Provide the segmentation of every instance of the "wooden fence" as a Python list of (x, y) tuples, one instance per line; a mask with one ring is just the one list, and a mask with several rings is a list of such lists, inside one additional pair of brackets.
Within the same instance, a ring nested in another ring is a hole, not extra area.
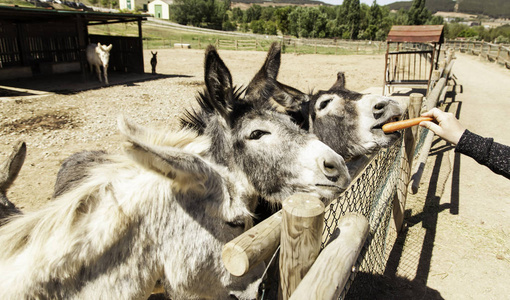
[(498, 63), (505, 66), (506, 68), (510, 69), (510, 45), (495, 44), (489, 43), (482, 41), (481, 42), (475, 41), (459, 41), (451, 40), (446, 43), (449, 48), (459, 51), (463, 53), (467, 53), (478, 56), (482, 57), (492, 62)]
[[(237, 277), (243, 275), (253, 266), (263, 261), (273, 261), (279, 248), (279, 278), (264, 278), (278, 282), (278, 299), (337, 299), (346, 295), (357, 274), (382, 274), (396, 234), (402, 226), (408, 187), (419, 182), (420, 168), (428, 155), (431, 143), (428, 138), (432, 133), (426, 129), (413, 127), (405, 130), (401, 139), (388, 149), (383, 149), (373, 156), (365, 168), (338, 199), (326, 206), (317, 198), (304, 194), (295, 195), (283, 202), (283, 209), (224, 246), (223, 260), (228, 270)], [(453, 63), (453, 52), (449, 52), (440, 66), (439, 70), (434, 71), (431, 87), (425, 102), (421, 94), (411, 94), (407, 112), (408, 117), (414, 117), (435, 106), (444, 98)], [(396, 229), (391, 236), (390, 224), (392, 213)]]
[(177, 47), (174, 45), (188, 45), (193, 49), (203, 49), (210, 44), (215, 45), (218, 49), (231, 50), (267, 51), (270, 45), (275, 41), (281, 42), (283, 51), (289, 53), (295, 53), (332, 54), (336, 55), (347, 54), (381, 54), (385, 52), (385, 42), (375, 41), (352, 41), (344, 40), (322, 39), (273, 38), (234, 38), (208, 39), (195, 37), (187, 38), (158, 40), (148, 39), (144, 40), (144, 49), (171, 48)]

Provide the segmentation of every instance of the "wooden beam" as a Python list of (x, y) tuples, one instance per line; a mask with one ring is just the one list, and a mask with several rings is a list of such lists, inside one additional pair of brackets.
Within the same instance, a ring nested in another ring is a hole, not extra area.
[(324, 204), (318, 198), (305, 194), (295, 194), (284, 201), (283, 205), (281, 243), (279, 267), (280, 269), (280, 282), (279, 299), (288, 300), (314, 262), (320, 252), (322, 231), (324, 224)]
[(281, 210), (262, 222), (255, 226), (225, 245), (222, 252), (222, 258), (226, 268), (232, 274), (236, 276), (241, 276), (247, 273), (252, 267), (265, 260), (271, 257), (279, 246), (281, 233), (282, 212)]
[[(410, 180), (412, 165), (416, 143), (418, 128), (416, 127), (412, 127), (404, 130), (404, 152), (401, 161), (401, 168), (400, 179), (397, 184), (397, 190), (394, 197), (393, 210), (393, 214), (396, 231), (399, 232), (402, 230), (403, 226), (408, 187)], [(423, 98), (423, 95), (418, 93), (413, 93), (410, 97), (410, 102), (408, 108), (408, 114), (409, 118), (414, 118), (420, 116)]]
[(339, 232), (339, 236), (327, 245), (322, 251), (315, 262), (292, 295), (290, 300), (307, 300), (312, 299), (329, 300), (338, 299), (352, 273), (359, 255), (369, 233), (369, 224), (367, 219), (363, 215), (352, 213), (342, 217), (335, 232)]

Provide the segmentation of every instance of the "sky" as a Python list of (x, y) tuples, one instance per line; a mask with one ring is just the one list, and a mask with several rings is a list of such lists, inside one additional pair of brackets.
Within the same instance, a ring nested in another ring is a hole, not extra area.
[[(378, 5), (384, 5), (399, 1), (406, 1), (404, 0), (378, 0), (376, 1)], [(319, 0), (321, 1), (330, 4), (334, 5), (338, 5), (342, 4), (343, 0)], [(361, 3), (364, 3), (370, 5), (373, 3), (373, 0), (360, 0)]]

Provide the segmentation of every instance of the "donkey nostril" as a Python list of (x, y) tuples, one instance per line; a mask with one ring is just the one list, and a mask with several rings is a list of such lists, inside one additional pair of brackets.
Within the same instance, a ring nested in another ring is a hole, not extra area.
[(387, 106), (388, 102), (386, 101), (382, 101), (378, 102), (376, 105), (375, 103), (374, 110), (381, 110), (385, 108)]
[(323, 172), (326, 177), (330, 180), (332, 181), (336, 181), (337, 180), (339, 175), (340, 175), (340, 169), (339, 171), (340, 166), (333, 160), (329, 161), (325, 159), (324, 159), (322, 164), (323, 168)]

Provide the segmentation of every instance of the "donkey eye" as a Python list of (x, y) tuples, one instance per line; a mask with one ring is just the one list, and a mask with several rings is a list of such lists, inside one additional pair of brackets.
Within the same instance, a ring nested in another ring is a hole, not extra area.
[(327, 99), (329, 100), (322, 101), (319, 105), (319, 110), (321, 110), (325, 108), (332, 100), (333, 99)]
[(245, 223), (244, 221), (240, 219), (238, 219), (228, 222), (226, 222), (227, 225), (233, 228), (239, 228), (239, 227), (243, 228), (245, 227)]
[(269, 132), (260, 130), (255, 130), (250, 134), (249, 139), (252, 140), (257, 140), (261, 138), (262, 136), (270, 134)]

